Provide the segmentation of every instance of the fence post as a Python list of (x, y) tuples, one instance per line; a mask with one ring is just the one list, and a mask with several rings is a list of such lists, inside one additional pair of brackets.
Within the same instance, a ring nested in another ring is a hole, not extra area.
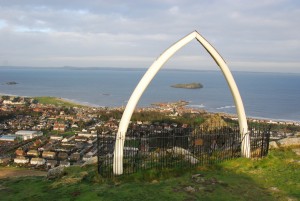
[(265, 135), (265, 131), (263, 131), (262, 134), (261, 139), (262, 137), (261, 141), (262, 139), (261, 148), (261, 152), (260, 157), (263, 157), (264, 155), (264, 151), (265, 151), (264, 147)]
[(100, 149), (99, 145), (100, 145), (99, 141), (100, 141), (99, 131), (97, 131), (97, 147), (98, 151), (97, 154), (98, 168), (98, 174), (100, 174)]

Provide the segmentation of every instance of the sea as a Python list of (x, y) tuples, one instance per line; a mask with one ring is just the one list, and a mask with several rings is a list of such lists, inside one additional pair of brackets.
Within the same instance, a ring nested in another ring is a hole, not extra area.
[[(83, 104), (98, 107), (113, 107), (126, 106), (132, 92), (147, 69), (102, 68), (75, 68), (71, 67), (57, 68), (5, 67), (0, 67), (0, 94), (35, 97), (33, 96), (51, 96), (63, 98)], [(236, 112), (232, 96), (222, 73), (218, 71), (182, 70), (162, 69), (156, 76), (150, 84), (138, 104), (138, 107), (149, 107), (152, 103), (163, 102), (172, 102), (183, 100), (189, 102), (189, 107), (200, 108), (210, 112), (221, 112), (233, 114)], [(250, 72), (232, 72), (243, 100), (247, 117), (289, 121), (300, 121), (300, 74), (295, 73), (272, 73)], [(171, 85), (182, 83), (191, 83), (194, 82), (201, 83), (204, 87), (200, 89), (192, 89), (172, 88)], [(18, 84), (8, 86), (7, 82), (15, 82)]]

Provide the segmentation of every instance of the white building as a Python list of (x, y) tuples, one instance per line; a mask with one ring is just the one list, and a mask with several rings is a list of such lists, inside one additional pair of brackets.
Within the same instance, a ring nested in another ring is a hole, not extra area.
[(94, 138), (97, 137), (97, 133), (89, 133), (85, 132), (81, 132), (77, 134), (79, 135), (77, 136), (89, 138), (94, 137)]
[(17, 136), (15, 135), (3, 135), (1, 136), (0, 137), (0, 141), (12, 142), (15, 141)]
[(61, 141), (63, 138), (63, 136), (55, 135), (50, 136), (50, 139), (53, 140)]
[(33, 149), (34, 150), (30, 150), (27, 152), (27, 156), (33, 156), (37, 157), (39, 154), (39, 152), (38, 151)]
[(46, 160), (42, 158), (32, 158), (30, 162), (31, 165), (44, 165), (46, 162)]
[(43, 151), (42, 156), (44, 158), (50, 159), (54, 159), (56, 157), (56, 153), (51, 151)]
[(62, 141), (63, 142), (68, 142), (73, 140), (74, 138), (75, 140), (75, 135), (72, 135), (72, 136), (64, 138)]
[(29, 163), (29, 159), (22, 156), (18, 156), (14, 159), (14, 163), (21, 164)]
[(43, 134), (43, 132), (39, 131), (31, 131), (25, 130), (21, 130), (19, 131), (18, 131), (14, 134), (17, 136), (23, 139), (24, 140), (26, 140), (31, 139), (36, 137), (44, 135)]

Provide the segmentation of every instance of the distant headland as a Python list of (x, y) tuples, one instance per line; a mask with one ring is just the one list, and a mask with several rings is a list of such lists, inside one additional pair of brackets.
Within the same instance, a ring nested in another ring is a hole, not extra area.
[(203, 88), (203, 85), (200, 83), (188, 83), (186, 84), (179, 84), (171, 85), (171, 87), (175, 88), (179, 88), (192, 89), (196, 89)]

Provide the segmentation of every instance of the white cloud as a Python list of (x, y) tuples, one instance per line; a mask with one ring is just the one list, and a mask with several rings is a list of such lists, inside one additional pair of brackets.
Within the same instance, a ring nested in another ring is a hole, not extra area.
[(169, 13), (173, 15), (174, 15), (178, 14), (179, 10), (179, 7), (178, 6), (174, 6), (169, 9), (168, 10)]
[[(234, 66), (235, 69), (248, 71), (260, 69), (267, 71), (272, 71), (280, 69), (280, 65), (290, 66), (289, 71), (297, 71), (297, 66), (300, 62), (299, 54), (300, 50), (299, 22), (300, 14), (300, 2), (289, 0), (269, 0), (255, 1), (227, 0), (199, 1), (195, 0), (185, 1), (179, 0), (157, 1), (125, 1), (115, 0), (111, 1), (75, 0), (71, 2), (63, 0), (42, 1), (36, 0), (20, 1), (14, 0), (6, 1), (0, 0), (0, 42), (2, 47), (0, 51), (0, 63), (8, 63), (12, 65), (49, 66), (77, 65), (88, 66), (148, 67), (159, 54), (172, 44), (187, 34), (196, 29), (215, 46), (226, 60), (238, 65)], [(206, 59), (202, 57), (205, 53), (198, 44), (194, 43), (181, 50), (168, 64), (169, 67), (184, 68), (200, 68), (208, 68), (213, 64), (210, 58)]]

